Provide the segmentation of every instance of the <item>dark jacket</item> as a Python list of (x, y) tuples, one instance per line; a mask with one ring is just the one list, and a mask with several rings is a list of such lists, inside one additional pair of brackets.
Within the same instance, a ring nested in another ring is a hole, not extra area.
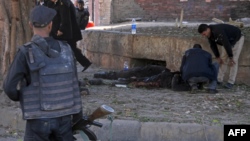
[(220, 55), (218, 49), (217, 44), (223, 46), (224, 46), (225, 49), (228, 55), (228, 57), (233, 57), (232, 48), (239, 39), (240, 39), (241, 35), (241, 30), (238, 28), (232, 25), (224, 24), (217, 24), (215, 25), (209, 25), (209, 27), (211, 30), (211, 34), (210, 38), (208, 38), (210, 45), (211, 48), (213, 52), (216, 57), (220, 57)]
[(182, 77), (183, 80), (186, 81), (192, 77), (206, 77), (211, 80), (216, 80), (217, 78), (217, 72), (213, 64), (212, 63), (212, 58), (211, 54), (205, 51), (200, 48), (193, 48), (186, 51), (184, 57), (183, 55), (181, 67), (180, 69)]
[(81, 30), (85, 30), (86, 27), (88, 23), (89, 19), (89, 15), (90, 15), (87, 9), (83, 9), (81, 10), (77, 8), (76, 9), (76, 16), (77, 22)]
[[(56, 16), (54, 17), (53, 22), (51, 34), (52, 37), (59, 40), (66, 40), (66, 41), (70, 40), (77, 41), (82, 39), (82, 37), (81, 32), (76, 20), (75, 6), (73, 4), (70, 0), (58, 0), (56, 3), (49, 1), (47, 4), (48, 7), (56, 10), (57, 12)], [(57, 32), (59, 30), (64, 33), (60, 36), (57, 36)]]

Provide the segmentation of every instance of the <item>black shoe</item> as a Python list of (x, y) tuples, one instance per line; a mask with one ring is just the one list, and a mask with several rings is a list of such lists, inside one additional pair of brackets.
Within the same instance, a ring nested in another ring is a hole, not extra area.
[(211, 94), (215, 94), (218, 93), (218, 90), (214, 89), (208, 89), (207, 92)]
[(84, 67), (82, 71), (83, 72), (93, 63), (89, 62), (90, 63), (84, 66), (82, 67)]
[(227, 84), (223, 86), (227, 89), (232, 89), (233, 88), (233, 84), (229, 83), (227, 83)]
[(217, 81), (217, 85), (222, 85), (222, 82)]

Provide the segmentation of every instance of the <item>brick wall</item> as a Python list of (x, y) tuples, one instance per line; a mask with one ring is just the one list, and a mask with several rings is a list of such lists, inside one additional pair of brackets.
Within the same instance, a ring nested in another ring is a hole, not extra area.
[(88, 0), (91, 7), (93, 1), (95, 6), (94, 10), (96, 14), (95, 15), (95, 19), (98, 25), (103, 25), (111, 23), (115, 23), (124, 21), (128, 18), (135, 18), (140, 17), (144, 21), (153, 21), (151, 20), (160, 21), (175, 21), (176, 18), (180, 18), (181, 9), (185, 10), (184, 11), (184, 21), (211, 21), (212, 18), (218, 18), (224, 20), (228, 20), (230, 16), (234, 20), (240, 18), (250, 17), (250, 0), (92, 0)]
[(112, 11), (111, 4), (111, 0), (88, 0), (88, 9), (90, 13), (90, 20), (93, 21), (94, 21), (95, 25), (107, 25), (111, 23), (111, 9)]
[(238, 1), (222, 0), (210, 0), (212, 2), (205, 2), (209, 0), (188, 0), (182, 2), (178, 0), (147, 0), (149, 1), (143, 0), (134, 0), (145, 12), (144, 16), (143, 14), (143, 19), (156, 20), (164, 21), (167, 20), (174, 20), (178, 17), (179, 19), (180, 12), (182, 8), (184, 11), (184, 20), (191, 21), (205, 21), (210, 20), (215, 17), (224, 20), (228, 20), (230, 16), (233, 19), (241, 18), (249, 16), (250, 12), (250, 1), (242, 1), (236, 0)]

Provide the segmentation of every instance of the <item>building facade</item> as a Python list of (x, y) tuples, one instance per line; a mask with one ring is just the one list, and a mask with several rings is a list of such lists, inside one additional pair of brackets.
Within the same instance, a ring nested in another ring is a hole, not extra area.
[(217, 18), (226, 21), (230, 18), (234, 20), (242, 18), (247, 18), (250, 14), (250, 0), (87, 0), (88, 6), (89, 11), (91, 16), (91, 20), (95, 22), (95, 25), (104, 25), (126, 21), (131, 18), (141, 18), (142, 21), (175, 21), (178, 17), (180, 20), (180, 15), (182, 8), (184, 12), (183, 19), (185, 21), (211, 21), (212, 18)]

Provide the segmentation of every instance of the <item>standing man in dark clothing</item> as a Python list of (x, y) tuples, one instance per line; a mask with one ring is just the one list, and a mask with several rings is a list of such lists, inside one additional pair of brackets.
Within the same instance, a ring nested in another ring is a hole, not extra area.
[(81, 30), (85, 30), (86, 27), (88, 23), (89, 19), (89, 15), (90, 15), (87, 9), (84, 8), (84, 1), (82, 0), (78, 0), (77, 3), (76, 14), (77, 22)]
[[(34, 34), (30, 42), (27, 43), (20, 47), (10, 67), (3, 85), (4, 91), (11, 100), (16, 101), (20, 101), (23, 117), (26, 121), (26, 125), (24, 141), (49, 141), (51, 136), (55, 137), (57, 141), (73, 141), (72, 124), (72, 116), (76, 114), (81, 114), (82, 105), (78, 82), (76, 66), (72, 50), (67, 43), (53, 39), (49, 34), (52, 28), (52, 18), (56, 15), (56, 11), (47, 7), (39, 5), (32, 9), (30, 16), (30, 26), (32, 26), (33, 32)], [(16, 88), (20, 85), (20, 89)]]
[[(244, 42), (244, 37), (241, 32), (239, 28), (232, 25), (224, 24), (209, 25), (205, 24), (201, 24), (198, 28), (198, 32), (203, 36), (207, 37), (210, 44), (210, 46), (217, 60), (221, 66), (220, 67), (218, 77), (218, 84), (222, 84), (224, 76), (228, 68), (229, 65), (230, 67), (229, 78), (226, 85), (223, 87), (230, 89), (232, 88), (235, 82), (238, 70), (238, 61)], [(217, 44), (223, 46), (224, 48), (220, 54), (218, 49)]]
[(53, 20), (53, 24), (51, 34), (51, 36), (55, 38), (55, 39), (67, 41), (74, 53), (77, 61), (84, 67), (83, 71), (85, 71), (91, 64), (91, 63), (82, 53), (82, 52), (77, 46), (76, 42), (82, 39), (81, 31), (80, 30), (76, 20), (75, 7), (71, 1), (69, 0), (50, 0), (47, 4), (48, 7), (56, 10), (58, 12), (57, 13)]
[(208, 92), (211, 93), (217, 93), (216, 87), (217, 85), (217, 75), (219, 66), (218, 63), (212, 64), (212, 58), (211, 54), (201, 49), (203, 48), (198, 44), (195, 44), (192, 49), (187, 50), (185, 53), (185, 54), (182, 59), (182, 63), (180, 69), (182, 77), (183, 80), (187, 82), (188, 82), (191, 87), (191, 93), (196, 93), (198, 89), (198, 83), (205, 83), (210, 82)]

